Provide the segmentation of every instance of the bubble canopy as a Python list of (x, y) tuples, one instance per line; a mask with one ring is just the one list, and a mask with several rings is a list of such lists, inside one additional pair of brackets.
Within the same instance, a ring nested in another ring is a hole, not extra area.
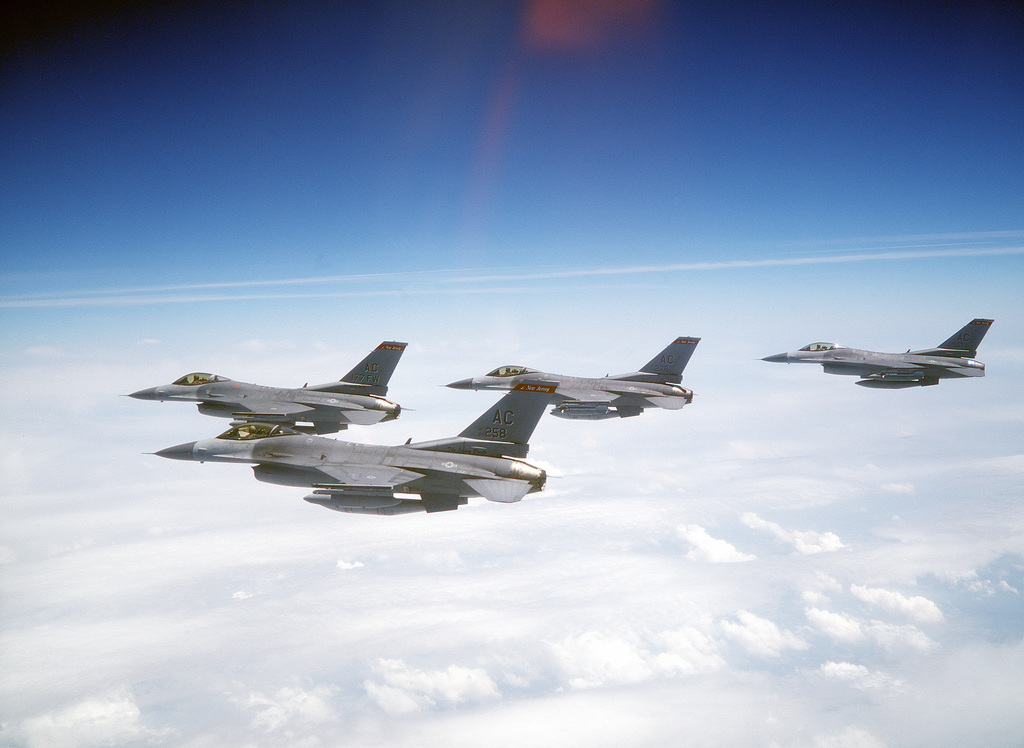
[(800, 349), (801, 351), (818, 352), (831, 350), (844, 347), (837, 344), (828, 342), (815, 342)]
[(509, 365), (502, 366), (488, 373), (487, 376), (494, 377), (508, 377), (517, 376), (526, 373), (536, 373), (536, 370), (521, 366)]
[(266, 438), (275, 436), (298, 435), (298, 431), (278, 424), (256, 423), (246, 423), (231, 427), (216, 438), (222, 440), (242, 441)]
[(194, 372), (184, 376), (173, 382), (174, 385), (191, 386), (196, 386), (214, 382), (229, 381), (218, 375), (200, 372)]

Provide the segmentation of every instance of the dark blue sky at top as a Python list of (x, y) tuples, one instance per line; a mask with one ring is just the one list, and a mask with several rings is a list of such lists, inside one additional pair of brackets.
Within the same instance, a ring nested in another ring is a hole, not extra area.
[(448, 5), (441, 3), (185, 3), (112, 10), (15, 41), (3, 58), (0, 171), (0, 272), (9, 279), (63, 273), (85, 285), (101, 281), (245, 280), (269, 277), (465, 266), (598, 265), (756, 255), (773, 243), (847, 237), (1020, 229), (1024, 212), (1024, 14), (1011, 3), (832, 4), (718, 3), (554, 4), (542, 2)]

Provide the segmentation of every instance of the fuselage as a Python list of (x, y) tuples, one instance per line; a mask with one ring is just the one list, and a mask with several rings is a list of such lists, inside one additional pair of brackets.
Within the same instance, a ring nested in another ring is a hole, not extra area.
[(769, 357), (765, 360), (789, 363), (810, 363), (822, 365), (827, 373), (866, 376), (886, 372), (913, 374), (924, 373), (939, 378), (977, 377), (984, 376), (985, 367), (982, 362), (969, 358), (917, 354), (912, 352), (902, 353), (886, 353), (836, 346), (830, 350), (816, 351), (801, 350)]
[(213, 375), (205, 375), (209, 381), (197, 384), (180, 384), (187, 376), (177, 382), (131, 393), (131, 397), (150, 400), (194, 402), (203, 414), (233, 419), (246, 414), (273, 416), (285, 422), (300, 422), (368, 425), (397, 418), (401, 407), (381, 397), (372, 395), (344, 394), (309, 388), (283, 388), (240, 382)]
[(395, 492), (419, 494), (437, 492), (469, 497), (481, 495), (463, 479), (510, 479), (530, 483), (530, 493), (543, 489), (546, 479), (546, 472), (518, 459), (440, 452), (408, 446), (384, 446), (355, 443), (304, 434), (290, 434), (243, 441), (215, 438), (179, 445), (157, 453), (162, 456), (186, 460), (252, 464), (257, 478), (267, 482), (297, 486), (314, 486), (346, 483), (353, 485), (375, 485), (382, 476), (398, 474), (398, 480), (379, 484), (391, 486)]
[[(962, 353), (974, 354), (974, 349), (951, 349), (943, 347), (903, 353), (884, 353), (850, 348), (833, 343), (818, 342), (810, 344), (797, 351), (765, 357), (765, 361), (780, 363), (804, 363), (821, 364), (825, 373), (861, 377), (855, 384), (874, 389), (899, 389), (935, 385), (943, 378), (981, 377), (985, 376), (985, 365), (969, 356), (956, 355)], [(943, 345), (950, 345), (954, 341), (947, 341)]]
[[(651, 377), (649, 374), (633, 373), (599, 378), (577, 377), (525, 369), (523, 374), (508, 376), (487, 375), (454, 382), (447, 386), (459, 389), (488, 390), (509, 390), (522, 383), (540, 381), (553, 383), (558, 387), (552, 397), (552, 403), (568, 401), (605, 402), (615, 405), (622, 401), (635, 401), (638, 405), (643, 397), (679, 399), (679, 407), (692, 401), (693, 392), (677, 384), (639, 380), (631, 377)], [(645, 405), (649, 407), (672, 407), (672, 405), (660, 404), (656, 401), (648, 401)], [(501, 367), (507, 370), (514, 367)]]

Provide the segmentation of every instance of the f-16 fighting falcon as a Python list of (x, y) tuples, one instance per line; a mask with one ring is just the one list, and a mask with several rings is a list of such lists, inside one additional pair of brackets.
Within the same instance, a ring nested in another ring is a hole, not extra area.
[(693, 401), (693, 391), (680, 386), (682, 373), (701, 338), (679, 337), (638, 371), (599, 378), (576, 377), (544, 372), (522, 366), (512, 365), (501, 366), (484, 376), (466, 379), (450, 383), (448, 387), (459, 389), (487, 390), (513, 388), (522, 381), (545, 381), (557, 386), (552, 398), (553, 407), (551, 414), (562, 418), (592, 420), (637, 416), (647, 407), (679, 409)]
[(159, 386), (134, 392), (129, 397), (146, 400), (196, 402), (200, 413), (233, 419), (234, 425), (255, 421), (283, 425), (302, 432), (320, 434), (333, 433), (347, 428), (349, 424), (369, 425), (398, 418), (401, 406), (385, 399), (388, 383), (407, 344), (402, 342), (384, 341), (338, 382), (298, 388), (280, 388), (234, 381), (218, 375), (198, 372), (185, 375), (171, 384)]
[(823, 366), (825, 373), (861, 376), (857, 384), (868, 388), (893, 389), (934, 385), (944, 378), (984, 377), (985, 365), (975, 359), (978, 347), (994, 320), (977, 318), (973, 320), (937, 347), (903, 353), (881, 353), (844, 347), (835, 343), (819, 342), (810, 344), (797, 351), (764, 357), (764, 361), (784, 363), (817, 363)]
[[(162, 457), (182, 460), (251, 463), (257, 480), (288, 486), (306, 486), (315, 489), (304, 500), (339, 512), (387, 515), (454, 510), (467, 503), (469, 497), (481, 496), (491, 501), (507, 503), (520, 501), (526, 494), (543, 490), (547, 473), (521, 460), (528, 452), (528, 441), (549, 401), (554, 385), (539, 383), (520, 383), (456, 437), (391, 447), (345, 442), (331, 438), (303, 434), (282, 425), (255, 423), (237, 424), (216, 438), (182, 444), (155, 452)], [(398, 498), (396, 494), (419, 494), (419, 499)]]

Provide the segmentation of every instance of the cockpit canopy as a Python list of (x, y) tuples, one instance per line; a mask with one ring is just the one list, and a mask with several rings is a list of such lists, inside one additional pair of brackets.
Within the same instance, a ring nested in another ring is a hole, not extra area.
[(843, 347), (837, 344), (826, 342), (815, 342), (800, 349), (801, 351), (818, 352), (831, 350)]
[(509, 377), (516, 376), (527, 373), (534, 373), (537, 371), (526, 367), (521, 366), (507, 365), (498, 368), (488, 373), (487, 376), (494, 377)]
[(184, 376), (173, 382), (174, 385), (193, 386), (203, 385), (213, 382), (227, 381), (226, 378), (213, 374), (198, 372), (194, 372)]
[(260, 439), (274, 436), (295, 435), (301, 433), (293, 429), (280, 425), (261, 423), (245, 423), (233, 427), (218, 436), (217, 439), (239, 441)]

